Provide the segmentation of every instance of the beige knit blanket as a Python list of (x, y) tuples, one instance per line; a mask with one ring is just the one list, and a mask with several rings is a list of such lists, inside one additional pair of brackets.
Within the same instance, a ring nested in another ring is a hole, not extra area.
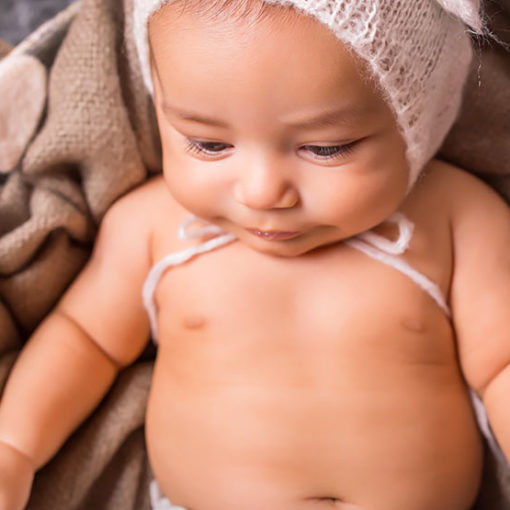
[[(106, 210), (117, 198), (145, 180), (150, 173), (160, 170), (160, 149), (151, 101), (144, 91), (131, 34), (131, 0), (81, 0), (70, 7), (12, 50), (0, 41), (0, 117), (0, 383), (2, 387), (20, 347), (87, 261), (98, 225)], [(148, 485), (151, 476), (144, 445), (143, 426), (146, 400), (151, 378), (153, 352), (147, 352), (136, 364), (124, 372), (99, 407), (36, 478), (28, 510), (149, 510)], [(443, 157), (485, 178), (510, 200), (510, 54), (497, 44), (479, 43), (461, 117), (448, 139), (442, 152)], [(510, 475), (488, 455), (483, 486), (476, 509), (510, 510)], [(491, 4), (491, 23), (496, 34), (510, 42), (510, 0), (494, 0)]]

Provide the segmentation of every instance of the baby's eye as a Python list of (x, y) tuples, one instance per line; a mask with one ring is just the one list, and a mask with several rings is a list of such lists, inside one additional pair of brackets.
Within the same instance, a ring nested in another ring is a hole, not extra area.
[(233, 147), (231, 145), (226, 143), (213, 141), (206, 141), (194, 139), (188, 139), (188, 144), (185, 150), (188, 152), (201, 155), (210, 156), (216, 156), (222, 154), (226, 150)]
[(329, 160), (338, 159), (347, 156), (353, 152), (356, 141), (348, 144), (342, 145), (306, 145), (301, 148), (310, 154), (315, 158), (321, 160)]

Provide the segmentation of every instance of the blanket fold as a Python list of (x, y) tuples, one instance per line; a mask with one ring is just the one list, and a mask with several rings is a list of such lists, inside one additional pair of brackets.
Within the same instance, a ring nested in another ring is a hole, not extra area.
[[(100, 220), (114, 201), (161, 169), (161, 151), (151, 98), (147, 96), (138, 65), (131, 24), (132, 0), (78, 0), (14, 48), (0, 42), (0, 388), (4, 384), (12, 364), (27, 338), (57, 301), (87, 261)], [(149, 510), (148, 487), (151, 476), (144, 445), (143, 423), (152, 370), (152, 361), (145, 358), (123, 372), (100, 406), (69, 440), (53, 460), (37, 475), (28, 510)], [(510, 54), (502, 44), (480, 40), (460, 117), (440, 152), (444, 158), (484, 178), (510, 202)], [(510, 510), (510, 474), (487, 453), (483, 486), (476, 508), (480, 510)], [(510, 0), (495, 0), (487, 5), (492, 30), (503, 41), (510, 42)]]

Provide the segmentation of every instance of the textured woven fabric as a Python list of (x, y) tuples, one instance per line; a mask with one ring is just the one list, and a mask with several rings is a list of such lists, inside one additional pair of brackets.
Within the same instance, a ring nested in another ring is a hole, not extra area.
[[(482, 31), (478, 0), (265, 0), (269, 3), (291, 6), (306, 14), (314, 17), (332, 30), (339, 39), (353, 49), (355, 53), (365, 61), (388, 103), (393, 110), (407, 146), (407, 155), (410, 166), (409, 189), (413, 185), (423, 167), (437, 151), (456, 118), (461, 103), (462, 91), (468, 72), (472, 54), (469, 38), (466, 32), (465, 22), (475, 31)], [(153, 91), (150, 72), (147, 23), (152, 13), (173, 0), (140, 0), (135, 2), (134, 17), (135, 38), (145, 82), (150, 92)]]

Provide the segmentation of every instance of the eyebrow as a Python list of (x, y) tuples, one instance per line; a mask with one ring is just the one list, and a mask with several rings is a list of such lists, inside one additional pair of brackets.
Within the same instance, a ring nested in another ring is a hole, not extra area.
[(182, 120), (190, 122), (194, 122), (212, 126), (216, 127), (227, 128), (229, 127), (228, 123), (220, 120), (179, 109), (171, 106), (164, 102), (161, 103), (161, 108), (165, 115), (175, 116)]
[(325, 128), (335, 126), (339, 124), (351, 125), (360, 120), (368, 114), (369, 108), (356, 105), (349, 105), (338, 108), (326, 110), (323, 112), (302, 120), (289, 121), (287, 124), (292, 127), (304, 129), (305, 128)]
[[(366, 115), (369, 109), (365, 107), (361, 107), (357, 106), (349, 106), (325, 111), (307, 119), (285, 122), (288, 126), (301, 129), (324, 128), (335, 126), (339, 124), (351, 125)], [(165, 115), (175, 116), (184, 121), (193, 122), (215, 127), (226, 128), (230, 127), (228, 123), (221, 120), (205, 116), (192, 112), (172, 107), (168, 103), (162, 102), (161, 107)]]

